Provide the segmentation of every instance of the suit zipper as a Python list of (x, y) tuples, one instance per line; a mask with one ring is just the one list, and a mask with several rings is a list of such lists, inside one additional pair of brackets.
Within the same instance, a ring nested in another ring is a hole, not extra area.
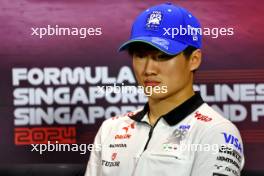
[(147, 123), (150, 127), (151, 126), (148, 136), (148, 139), (145, 145), (143, 152), (147, 149), (149, 143), (153, 133), (154, 129), (158, 122), (161, 118), (161, 116), (156, 122), (154, 125), (155, 126), (152, 126)]

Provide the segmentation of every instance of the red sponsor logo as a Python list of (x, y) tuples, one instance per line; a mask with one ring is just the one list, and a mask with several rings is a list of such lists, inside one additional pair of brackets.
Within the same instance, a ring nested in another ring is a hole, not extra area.
[(112, 161), (114, 161), (116, 159), (117, 153), (113, 153), (111, 157)]
[(15, 145), (21, 145), (40, 144), (44, 144), (49, 142), (47, 141), (57, 141), (60, 143), (67, 143), (71, 144), (72, 143), (76, 143), (76, 127), (35, 127), (33, 128), (15, 128), (14, 131), (14, 141)]
[(131, 134), (128, 134), (129, 129), (135, 129), (135, 122), (134, 122), (130, 124), (129, 125), (122, 128), (124, 131), (125, 129), (125, 134), (119, 134), (115, 135), (115, 139), (129, 139), (131, 136)]
[(126, 134), (122, 135), (117, 134), (116, 136), (115, 134), (115, 139), (128, 139), (132, 136), (130, 134)]
[(197, 111), (196, 110), (195, 115), (194, 117), (198, 120), (205, 121), (203, 122), (208, 122), (212, 120), (212, 118), (202, 114)]
[(129, 129), (129, 128), (134, 129), (135, 127), (135, 122), (134, 122), (129, 125), (122, 128), (123, 129), (124, 129), (127, 134)]

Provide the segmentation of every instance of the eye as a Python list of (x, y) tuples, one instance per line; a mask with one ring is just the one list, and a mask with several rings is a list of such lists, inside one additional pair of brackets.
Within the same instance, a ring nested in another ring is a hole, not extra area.
[(155, 60), (160, 61), (166, 61), (171, 59), (175, 56), (171, 55), (170, 55), (162, 53), (162, 54), (157, 55), (157, 57), (155, 57)]

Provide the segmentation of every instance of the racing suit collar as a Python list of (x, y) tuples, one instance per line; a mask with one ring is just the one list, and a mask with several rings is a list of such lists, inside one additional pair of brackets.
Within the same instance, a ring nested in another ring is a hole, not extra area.
[[(180, 105), (175, 108), (166, 114), (162, 116), (167, 123), (171, 126), (175, 125), (185, 118), (186, 117), (193, 112), (200, 106), (204, 103), (203, 99), (201, 97), (199, 92), (195, 92), (195, 94), (187, 100)], [(142, 122), (142, 120), (145, 114), (147, 114), (149, 111), (149, 106), (147, 102), (144, 106), (143, 110), (132, 116), (130, 118), (138, 122)]]

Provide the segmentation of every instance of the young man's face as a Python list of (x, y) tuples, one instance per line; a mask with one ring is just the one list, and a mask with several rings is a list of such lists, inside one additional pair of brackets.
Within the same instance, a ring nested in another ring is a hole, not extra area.
[[(171, 56), (164, 53), (151, 47), (144, 45), (139, 46), (141, 47), (137, 47), (133, 51), (132, 55), (133, 61), (133, 67), (135, 75), (139, 85), (144, 86), (146, 94), (146, 88), (148, 85), (148, 93), (150, 88), (152, 88), (152, 94), (148, 98), (157, 99), (163, 99), (175, 95), (183, 93), (186, 91), (192, 90), (193, 76), (192, 68), (189, 60), (181, 53), (175, 56)], [(160, 91), (154, 91), (154, 86), (156, 90), (162, 90)], [(166, 89), (166, 92), (163, 90)]]

